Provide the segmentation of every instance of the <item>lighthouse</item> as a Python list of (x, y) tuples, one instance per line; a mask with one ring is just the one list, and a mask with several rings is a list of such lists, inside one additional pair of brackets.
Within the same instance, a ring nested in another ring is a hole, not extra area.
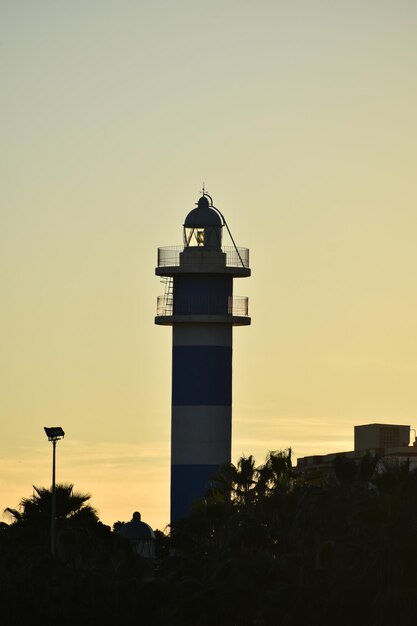
[[(213, 205), (213, 199), (203, 190), (203, 194), (198, 201), (197, 206), (188, 213), (183, 224), (183, 245), (159, 248), (156, 272), (165, 284), (165, 294), (158, 298), (155, 324), (172, 326), (172, 400), (171, 423), (171, 524), (175, 524), (188, 513), (193, 502), (203, 497), (212, 477), (222, 465), (231, 461), (232, 408), (232, 327), (249, 325), (248, 297), (234, 296), (233, 289), (234, 278), (250, 277), (249, 249), (237, 247), (223, 214)], [(224, 246), (223, 241), (225, 230), (229, 235), (230, 245)]]

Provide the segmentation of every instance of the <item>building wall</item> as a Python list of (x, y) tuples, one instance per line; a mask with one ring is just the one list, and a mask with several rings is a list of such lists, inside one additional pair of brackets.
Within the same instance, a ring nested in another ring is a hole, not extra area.
[(355, 451), (361, 451), (373, 448), (388, 448), (408, 446), (410, 441), (410, 426), (404, 425), (378, 424), (359, 425), (354, 427), (354, 447)]

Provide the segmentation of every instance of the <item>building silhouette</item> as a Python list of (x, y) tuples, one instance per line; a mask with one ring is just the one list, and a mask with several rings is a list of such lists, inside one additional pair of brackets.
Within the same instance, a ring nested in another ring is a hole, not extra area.
[(367, 454), (389, 462), (398, 463), (407, 462), (411, 470), (417, 467), (417, 439), (410, 446), (410, 435), (411, 429), (409, 425), (399, 425), (375, 423), (371, 424), (354, 426), (354, 451), (337, 452), (321, 455), (313, 455), (297, 458), (297, 471), (305, 475), (327, 477), (333, 475), (336, 458), (341, 457), (358, 462)]

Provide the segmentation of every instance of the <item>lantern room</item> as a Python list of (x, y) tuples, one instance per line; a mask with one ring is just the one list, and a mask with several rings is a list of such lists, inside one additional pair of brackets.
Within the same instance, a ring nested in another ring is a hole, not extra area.
[(184, 231), (184, 245), (186, 248), (191, 247), (201, 247), (220, 250), (222, 245), (222, 229), (224, 225), (221, 215), (212, 207), (211, 198), (205, 193), (199, 200), (196, 208), (191, 211), (187, 216), (183, 225)]

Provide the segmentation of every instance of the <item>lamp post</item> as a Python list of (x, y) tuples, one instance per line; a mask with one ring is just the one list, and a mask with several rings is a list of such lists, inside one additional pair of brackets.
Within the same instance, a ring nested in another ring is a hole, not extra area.
[(51, 505), (51, 554), (53, 558), (55, 558), (56, 550), (56, 491), (55, 478), (56, 456), (56, 442), (64, 437), (65, 433), (61, 427), (44, 427), (48, 440), (52, 442), (53, 449), (52, 472), (52, 482)]

